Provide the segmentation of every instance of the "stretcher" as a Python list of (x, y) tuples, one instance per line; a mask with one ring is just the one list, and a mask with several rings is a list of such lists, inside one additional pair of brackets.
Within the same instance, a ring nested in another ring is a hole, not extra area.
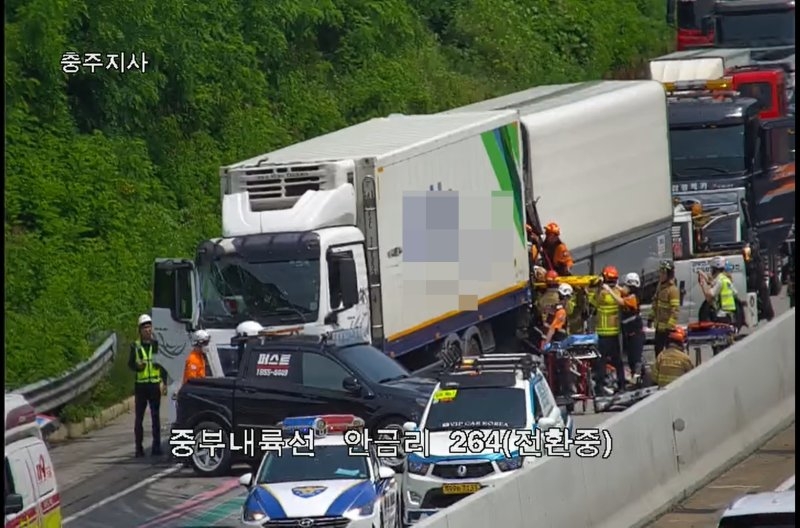
[(711, 346), (714, 356), (735, 342), (736, 330), (735, 326), (727, 323), (705, 322), (700, 322), (690, 323), (687, 327), (687, 348), (695, 350), (695, 366), (699, 366), (702, 361), (701, 350), (703, 346)]
[[(566, 358), (569, 362), (569, 368), (574, 378), (574, 392), (572, 396), (572, 403), (561, 403), (567, 401), (561, 397), (556, 398), (559, 403), (566, 405), (568, 412), (572, 413), (576, 402), (580, 402), (584, 413), (586, 412), (587, 402), (591, 400), (596, 409), (596, 395), (594, 389), (594, 382), (592, 378), (592, 362), (600, 357), (597, 347), (598, 341), (598, 334), (573, 334), (560, 341), (550, 343), (544, 350), (553, 354), (558, 358)], [(547, 368), (548, 376), (556, 376), (551, 362)]]
[[(602, 277), (595, 275), (583, 275), (579, 276), (570, 276), (558, 277), (557, 282), (559, 284), (568, 284), (574, 288), (585, 288), (599, 286), (602, 282)], [(537, 277), (533, 287), (543, 289), (547, 287), (547, 285), (544, 281), (540, 281), (540, 277)]]

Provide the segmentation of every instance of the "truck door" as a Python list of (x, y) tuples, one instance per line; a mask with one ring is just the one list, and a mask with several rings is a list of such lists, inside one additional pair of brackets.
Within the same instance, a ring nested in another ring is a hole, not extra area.
[[(198, 283), (193, 261), (178, 259), (156, 259), (154, 264), (153, 281), (152, 314), (154, 334), (159, 343), (159, 362), (168, 373), (168, 407), (167, 411), (169, 423), (174, 423), (176, 417), (173, 402), (182, 381), (185, 360), (191, 348), (190, 333), (196, 326), (199, 317), (198, 294)], [(222, 376), (220, 372), (213, 375)]]
[(776, 251), (788, 236), (795, 217), (795, 164), (794, 141), (795, 127), (793, 118), (784, 118), (762, 122), (760, 147), (756, 153), (755, 177), (753, 184), (754, 200), (756, 205), (754, 222), (758, 230), (761, 244), (772, 251)]

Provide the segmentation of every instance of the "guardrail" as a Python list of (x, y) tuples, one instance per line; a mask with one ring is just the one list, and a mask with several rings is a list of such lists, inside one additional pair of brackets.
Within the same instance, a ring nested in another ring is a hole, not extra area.
[(33, 406), (38, 413), (46, 413), (64, 405), (91, 389), (103, 376), (111, 364), (117, 352), (117, 334), (112, 332), (94, 352), (88, 360), (80, 364), (58, 377), (40, 381), (11, 391), (23, 395)]
[[(795, 416), (795, 312), (793, 308), (777, 318), (637, 405), (613, 417), (601, 425), (614, 441), (610, 459), (577, 457), (573, 452), (569, 458), (552, 457), (542, 458), (492, 487), (486, 488), (415, 525), (421, 528), (481, 528), (485, 526), (520, 528), (531, 525), (532, 518), (540, 528), (598, 528), (641, 527), (701, 487), (793, 421)], [(575, 497), (580, 497), (576, 508)]]

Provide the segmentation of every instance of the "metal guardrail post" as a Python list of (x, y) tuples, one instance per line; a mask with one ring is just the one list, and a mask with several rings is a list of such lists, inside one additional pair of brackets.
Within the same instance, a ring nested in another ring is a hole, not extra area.
[(55, 378), (40, 381), (17, 389), (10, 392), (23, 395), (39, 414), (49, 412), (66, 404), (93, 388), (106, 372), (116, 355), (118, 342), (116, 333), (111, 333), (105, 340), (94, 352), (88, 360), (74, 367), (62, 375)]

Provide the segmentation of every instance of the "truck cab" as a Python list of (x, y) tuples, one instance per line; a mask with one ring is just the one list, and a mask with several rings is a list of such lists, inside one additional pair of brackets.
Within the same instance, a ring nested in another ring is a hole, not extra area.
[[(756, 100), (743, 97), (732, 91), (675, 91), (677, 86), (667, 83), (666, 88), (671, 91), (669, 107), (671, 161), (674, 187), (700, 191), (743, 189), (746, 207), (757, 237), (759, 250), (767, 265), (769, 293), (776, 294), (780, 289), (780, 248), (788, 236), (794, 222), (795, 196), (794, 153), (794, 120), (788, 118), (763, 121), (759, 118), (759, 106)], [(758, 301), (766, 303), (769, 296), (761, 293)], [(768, 314), (772, 312), (766, 306), (762, 313)]]
[(676, 49), (680, 51), (713, 46), (714, 40), (713, 31), (703, 31), (703, 19), (712, 14), (715, 0), (667, 0), (667, 24), (676, 28)]
[(782, 68), (772, 68), (753, 65), (734, 69), (731, 73), (734, 90), (738, 92), (744, 97), (756, 99), (761, 107), (759, 117), (763, 120), (786, 117), (789, 115), (789, 107), (788, 98), (790, 90), (787, 84), (786, 75)]
[(703, 22), (704, 33), (714, 35), (714, 46), (721, 48), (748, 48), (763, 56), (769, 50), (769, 55), (775, 58), (783, 52), (786, 56), (794, 54), (795, 32), (795, 0), (717, 0), (714, 5), (712, 14), (707, 15)]

